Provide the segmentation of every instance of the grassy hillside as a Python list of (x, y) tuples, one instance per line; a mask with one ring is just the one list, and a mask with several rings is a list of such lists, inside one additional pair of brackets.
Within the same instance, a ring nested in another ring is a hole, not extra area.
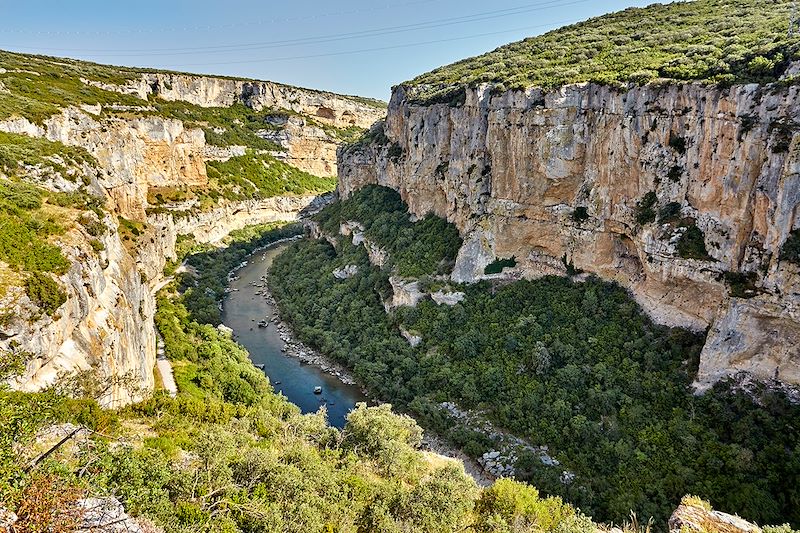
[(715, 83), (768, 82), (778, 79), (792, 60), (798, 59), (800, 38), (787, 36), (792, 0), (697, 0), (629, 9), (569, 26), (504, 46), (486, 54), (445, 66), (411, 80), (408, 84), (417, 88), (417, 97), (421, 102), (450, 101), (454, 98), (452, 87), (492, 82), (499, 85), (497, 90), (537, 87), (552, 88), (571, 83), (592, 81), (602, 83), (636, 82), (643, 83), (659, 78), (678, 80), (701, 80)]

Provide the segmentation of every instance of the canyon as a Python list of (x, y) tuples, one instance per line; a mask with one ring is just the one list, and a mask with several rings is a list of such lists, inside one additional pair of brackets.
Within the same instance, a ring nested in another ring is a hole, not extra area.
[[(516, 266), (503, 270), (504, 278), (533, 278), (545, 275), (596, 275), (624, 286), (656, 322), (708, 332), (695, 387), (702, 392), (721, 378), (743, 371), (764, 380), (800, 384), (800, 279), (798, 265), (782, 259), (781, 248), (800, 223), (800, 164), (797, 131), (790, 119), (800, 112), (800, 91), (790, 84), (714, 86), (702, 83), (654, 83), (624, 87), (585, 83), (566, 85), (558, 89), (498, 90), (491, 84), (463, 88), (463, 103), (420, 103), (421, 86), (404, 85), (394, 88), (386, 120), (371, 131), (370, 140), (339, 150), (339, 194), (343, 199), (368, 183), (397, 189), (415, 217), (435, 213), (456, 225), (464, 240), (451, 279), (470, 283), (488, 277), (483, 270), (496, 259), (514, 258)], [(701, 230), (708, 257), (682, 257), (677, 246), (688, 225)], [(649, 192), (656, 210), (672, 209), (671, 215), (642, 222), (636, 218)], [(746, 294), (737, 294), (730, 280), (739, 274), (753, 283)]]
[[(331, 195), (295, 194), (240, 200), (222, 199), (210, 208), (201, 208), (191, 202), (155, 207), (148, 200), (148, 192), (173, 187), (213, 188), (206, 171), (206, 161), (223, 161), (245, 153), (245, 146), (215, 146), (207, 144), (203, 130), (175, 118), (159, 116), (148, 107), (147, 97), (186, 102), (203, 107), (227, 107), (235, 104), (279, 110), (268, 134), (281, 137), (279, 160), (322, 176), (336, 174), (335, 153), (340, 140), (324, 131), (323, 127), (365, 127), (384, 115), (381, 106), (346, 97), (271, 83), (171, 74), (145, 74), (129, 85), (101, 84), (105, 90), (142, 97), (141, 108), (127, 108), (122, 116), (115, 106), (90, 105), (68, 106), (39, 124), (19, 115), (0, 120), (0, 132), (39, 138), (85, 149), (97, 162), (76, 169), (90, 194), (103, 198), (103, 211), (69, 214), (71, 218), (87, 217), (104, 229), (96, 239), (74, 219), (57, 243), (72, 266), (60, 278), (67, 300), (52, 317), (39, 311), (20, 285), (10, 284), (0, 302), (0, 309), (7, 318), (0, 329), (0, 349), (29, 354), (24, 371), (10, 382), (14, 388), (34, 392), (86, 371), (105, 385), (100, 401), (103, 406), (118, 407), (145, 397), (153, 390), (156, 349), (156, 334), (153, 320), (156, 308), (155, 293), (162, 285), (165, 262), (176, 259), (175, 249), (179, 236), (191, 236), (197, 243), (219, 243), (231, 231), (261, 223), (297, 220), (304, 210), (315, 210), (331, 200)], [(50, 191), (74, 192), (81, 189), (80, 180), (56, 173), (40, 184)], [(42, 174), (35, 164), (23, 169), (33, 175)], [(99, 83), (82, 79), (87, 86)]]

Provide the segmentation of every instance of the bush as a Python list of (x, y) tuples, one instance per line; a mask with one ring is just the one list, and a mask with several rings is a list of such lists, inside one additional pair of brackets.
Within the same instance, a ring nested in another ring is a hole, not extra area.
[(660, 209), (658, 217), (659, 223), (671, 222), (677, 220), (681, 213), (681, 204), (677, 202), (670, 202)]
[(673, 149), (680, 154), (685, 154), (686, 150), (686, 142), (685, 138), (670, 132), (669, 141), (669, 146)]
[(37, 305), (42, 311), (52, 316), (57, 310), (62, 305), (66, 302), (66, 295), (57, 282), (52, 279), (49, 275), (41, 272), (34, 272), (25, 280), (25, 286), (26, 292), (33, 303)]
[(581, 222), (586, 220), (590, 217), (587, 208), (584, 206), (580, 206), (575, 208), (572, 215), (574, 221)]
[(563, 503), (560, 498), (552, 498), (540, 499), (538, 491), (530, 486), (511, 479), (500, 479), (491, 486), (484, 490), (476, 505), (476, 510), (480, 518), (476, 531), (486, 532), (514, 530), (550, 532), (559, 531), (577, 515), (575, 509)]
[(731, 297), (740, 298), (751, 298), (757, 296), (759, 291), (756, 285), (759, 276), (754, 272), (724, 272), (724, 279), (729, 289), (729, 293)]
[(500, 273), (504, 268), (511, 267), (515, 267), (517, 263), (516, 259), (513, 255), (510, 259), (497, 259), (485, 267), (484, 272), (487, 275)]
[(658, 200), (655, 191), (650, 191), (644, 195), (644, 196), (637, 204), (635, 215), (636, 220), (641, 226), (655, 221), (656, 215), (654, 208)]
[(686, 230), (679, 239), (677, 245), (677, 250), (680, 257), (687, 259), (694, 259), (707, 261), (712, 259), (708, 254), (702, 230), (693, 223), (686, 228)]
[(789, 262), (800, 265), (800, 229), (794, 229), (788, 236), (781, 248), (780, 260)]

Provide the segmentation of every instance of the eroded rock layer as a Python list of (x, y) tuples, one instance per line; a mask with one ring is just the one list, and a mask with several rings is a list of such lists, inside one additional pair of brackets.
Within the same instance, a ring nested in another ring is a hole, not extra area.
[[(373, 141), (343, 150), (339, 154), (339, 194), (344, 197), (366, 184), (376, 183), (397, 189), (416, 216), (432, 212), (456, 224), (465, 239), (452, 278), (467, 283), (483, 277), (485, 267), (497, 258), (516, 258), (516, 267), (505, 272), (530, 277), (590, 272), (626, 286), (645, 310), (661, 323), (710, 331), (702, 354), (697, 386), (703, 388), (729, 374), (745, 370), (761, 378), (800, 384), (800, 271), (797, 265), (781, 259), (781, 250), (791, 231), (800, 227), (800, 157), (796, 122), (800, 108), (799, 87), (746, 85), (722, 88), (697, 83), (632, 86), (625, 90), (594, 84), (570, 85), (559, 90), (493, 93), (489, 85), (467, 90), (464, 105), (414, 105), (410, 88), (395, 88), (383, 132), (373, 131)], [(682, 235), (699, 228), (705, 250), (698, 254), (681, 251)], [(648, 197), (653, 203), (647, 215)]]

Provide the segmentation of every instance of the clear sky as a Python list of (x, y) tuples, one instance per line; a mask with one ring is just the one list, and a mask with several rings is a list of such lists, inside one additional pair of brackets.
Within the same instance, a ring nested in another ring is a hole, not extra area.
[(230, 0), (0, 0), (0, 49), (72, 57), (106, 63), (255, 78), (388, 100), (391, 86), (442, 65), (494, 49), (503, 44), (545, 32), (560, 26), (627, 7), (649, 5), (650, 1), (622, 0), (495, 0), (490, 2), (474, 0), (341, 0), (336, 2), (312, 0), (260, 1)]

